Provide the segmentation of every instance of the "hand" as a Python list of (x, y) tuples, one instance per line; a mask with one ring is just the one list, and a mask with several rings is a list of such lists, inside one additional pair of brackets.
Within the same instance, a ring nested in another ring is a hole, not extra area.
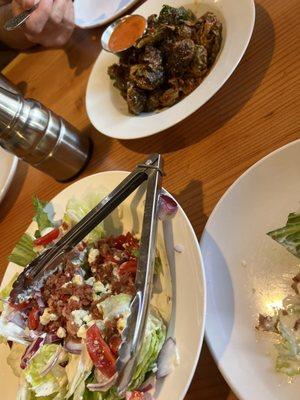
[[(64, 46), (70, 38), (74, 29), (74, 9), (72, 0), (40, 0), (38, 7), (27, 20), (23, 27), (24, 32), (26, 37), (30, 42), (40, 44), (46, 47), (51, 47)], [(12, 9), (13, 15), (17, 15), (25, 10), (30, 9), (38, 0), (12, 0)]]

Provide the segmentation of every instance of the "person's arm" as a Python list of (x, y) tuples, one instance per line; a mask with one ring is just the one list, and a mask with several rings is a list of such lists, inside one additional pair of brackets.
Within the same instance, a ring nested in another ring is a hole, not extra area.
[(46, 47), (59, 47), (65, 45), (70, 38), (74, 29), (74, 8), (72, 0), (40, 0), (37, 8), (30, 16), (22, 27), (11, 32), (6, 32), (3, 28), (3, 24), (9, 17), (17, 15), (23, 11), (31, 8), (38, 0), (13, 0), (8, 4), (0, 6), (0, 41), (11, 47), (19, 49), (25, 49), (36, 44), (40, 44)]
[(8, 46), (12, 48), (19, 49), (26, 49), (34, 45), (26, 38), (24, 30), (20, 28), (14, 31), (9, 32), (4, 30), (3, 26), (6, 21), (13, 16), (11, 3), (1, 5), (1, 0), (0, 3), (0, 41)]

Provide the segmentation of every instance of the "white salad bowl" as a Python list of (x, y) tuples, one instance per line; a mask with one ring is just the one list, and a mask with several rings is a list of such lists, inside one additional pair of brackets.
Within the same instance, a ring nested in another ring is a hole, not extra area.
[[(174, 372), (159, 383), (155, 396), (158, 400), (183, 399), (193, 376), (199, 356), (203, 338), (205, 314), (205, 282), (202, 258), (196, 236), (188, 219), (180, 206), (175, 218), (159, 223), (158, 232), (158, 248), (162, 262), (163, 270), (161, 277), (161, 284), (162, 290), (156, 290), (153, 299), (153, 304), (157, 306), (164, 318), (169, 320), (168, 335), (176, 339), (179, 353), (180, 361)], [(72, 198), (82, 198), (89, 193), (100, 193), (103, 197), (119, 184), (128, 173), (115, 171), (95, 174), (78, 181), (68, 187), (52, 199), (51, 203), (55, 212), (55, 218), (60, 219), (63, 215), (68, 200)], [(108, 235), (117, 235), (123, 232), (131, 231), (139, 235), (142, 222), (144, 198), (144, 192), (142, 186), (128, 198), (104, 223), (104, 227)], [(0, 393), (5, 393), (5, 400), (15, 400), (18, 384), (18, 379), (12, 373), (9, 366), (5, 362), (5, 358), (8, 353), (7, 346), (0, 345), (0, 357), (2, 361), (0, 368)], [(3, 280), (2, 286), (6, 284), (20, 268), (10, 262)], [(35, 229), (35, 223), (31, 223), (27, 231), (33, 233)], [(174, 246), (179, 245), (181, 252), (175, 251)], [(171, 308), (168, 296), (173, 300)]]

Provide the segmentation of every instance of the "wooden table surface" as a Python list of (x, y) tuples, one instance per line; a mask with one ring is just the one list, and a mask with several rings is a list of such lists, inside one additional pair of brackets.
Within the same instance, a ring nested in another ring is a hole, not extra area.
[[(66, 49), (43, 50), (39, 49), (20, 55), (4, 70), (4, 74), (22, 89), (26, 96), (35, 98), (68, 120), (81, 131), (90, 134), (95, 144), (94, 152), (91, 161), (81, 177), (100, 171), (113, 170), (130, 170), (150, 152), (159, 152), (164, 155), (166, 174), (164, 185), (175, 196), (186, 211), (199, 238), (210, 213), (227, 188), (252, 164), (275, 149), (300, 137), (299, 120), (299, 60), (300, 54), (299, 41), (300, 27), (299, 22), (300, 0), (259, 0), (256, 4), (256, 21), (253, 36), (247, 51), (235, 72), (218, 93), (206, 104), (191, 116), (176, 126), (155, 136), (144, 139), (128, 141), (113, 140), (100, 134), (90, 125), (85, 108), (85, 91), (89, 75), (94, 62), (99, 53), (99, 41), (101, 30), (77, 31)], [(42, 173), (20, 162), (12, 185), (0, 209), (0, 278), (4, 273), (9, 253), (30, 222), (33, 214), (31, 199), (34, 194), (47, 201), (68, 185), (59, 183)], [(185, 400), (236, 399), (222, 377), (204, 343), (198, 367)]]

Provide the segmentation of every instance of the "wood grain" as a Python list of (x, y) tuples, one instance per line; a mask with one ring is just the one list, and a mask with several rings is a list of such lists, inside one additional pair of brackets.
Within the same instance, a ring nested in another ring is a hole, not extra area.
[[(159, 152), (164, 155), (167, 175), (164, 181), (165, 187), (174, 194), (186, 211), (199, 238), (207, 219), (218, 200), (239, 175), (255, 162), (273, 150), (300, 137), (299, 122), (299, 59), (300, 55), (299, 40), (300, 29), (299, 24), (300, 2), (296, 0), (283, 1), (259, 0), (256, 4), (256, 24), (249, 47), (238, 68), (219, 92), (204, 106), (180, 124), (153, 137), (139, 140), (126, 141), (112, 140), (95, 131), (88, 120), (85, 108), (85, 92), (88, 78), (99, 51), (100, 28), (89, 31), (77, 31), (66, 49), (43, 50), (39, 49), (19, 55), (4, 71), (5, 75), (21, 88), (27, 96), (35, 98), (64, 117), (83, 132), (89, 133), (94, 140), (95, 148), (90, 164), (81, 176), (107, 170), (130, 170), (150, 152)], [(0, 276), (5, 272), (7, 257), (16, 241), (24, 231), (32, 218), (31, 198), (34, 194), (48, 201), (68, 184), (59, 183), (21, 162), (12, 185), (0, 209)], [(197, 370), (185, 400), (232, 400), (236, 399), (219, 373), (206, 345), (204, 345)]]

